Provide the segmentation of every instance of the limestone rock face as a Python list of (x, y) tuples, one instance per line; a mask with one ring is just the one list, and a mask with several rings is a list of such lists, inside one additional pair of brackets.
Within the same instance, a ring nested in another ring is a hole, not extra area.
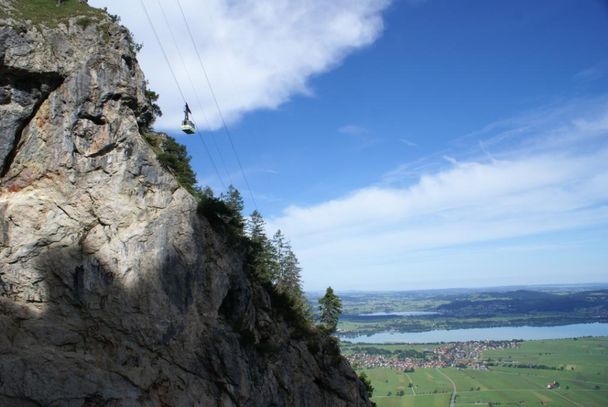
[[(363, 387), (346, 361), (339, 354), (334, 340), (319, 333), (304, 334), (290, 324), (267, 290), (248, 273), (242, 246), (212, 229), (207, 221), (196, 213), (196, 202), (156, 160), (154, 153), (139, 133), (138, 122), (151, 111), (145, 97), (145, 80), (128, 40), (128, 32), (104, 16), (92, 24), (78, 24), (77, 17), (51, 28), (9, 18), (0, 19), (0, 406), (28, 407), (33, 406), (370, 406)], [(10, 6), (9, 0), (0, 0), (0, 6)]]

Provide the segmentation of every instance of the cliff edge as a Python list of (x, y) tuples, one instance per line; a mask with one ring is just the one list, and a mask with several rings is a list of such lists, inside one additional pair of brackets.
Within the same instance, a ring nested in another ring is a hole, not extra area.
[(275, 295), (249, 272), (242, 244), (214, 229), (204, 217), (197, 214), (197, 202), (157, 160), (154, 152), (139, 132), (142, 125), (151, 115), (144, 76), (139, 68), (129, 32), (102, 11), (87, 8), (85, 14), (46, 22), (25, 16), (18, 1), (0, 0), (0, 121), (0, 406), (24, 407), (45, 406), (370, 406), (363, 386), (339, 352), (335, 339), (313, 329), (304, 329), (293, 323)]

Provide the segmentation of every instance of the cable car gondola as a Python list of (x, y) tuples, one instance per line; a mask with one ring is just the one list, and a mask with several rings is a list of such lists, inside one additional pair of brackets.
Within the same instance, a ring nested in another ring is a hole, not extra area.
[(195, 133), (196, 129), (195, 125), (189, 118), (189, 114), (191, 114), (192, 113), (187, 103), (185, 105), (184, 114), (185, 112), (185, 117), (183, 121), (182, 120), (181, 129), (182, 131), (187, 134), (191, 134)]

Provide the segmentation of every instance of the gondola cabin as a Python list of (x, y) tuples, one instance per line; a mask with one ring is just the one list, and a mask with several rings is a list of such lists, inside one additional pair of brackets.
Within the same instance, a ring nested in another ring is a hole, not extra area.
[(196, 132), (196, 128), (194, 123), (189, 118), (189, 114), (191, 114), (191, 110), (190, 110), (188, 105), (186, 102), (184, 111), (185, 115), (184, 119), (181, 124), (181, 129), (184, 133), (188, 134), (192, 134)]
[(187, 134), (191, 134), (195, 133), (196, 129), (194, 124), (191, 120), (187, 119), (186, 119), (182, 121), (181, 128), (182, 131)]

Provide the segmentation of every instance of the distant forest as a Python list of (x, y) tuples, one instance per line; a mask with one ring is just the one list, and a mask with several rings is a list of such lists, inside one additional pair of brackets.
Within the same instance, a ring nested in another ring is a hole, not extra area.
[(470, 316), (496, 316), (532, 313), (563, 313), (584, 312), (600, 315), (608, 315), (608, 290), (599, 290), (557, 294), (528, 290), (518, 290), (513, 292), (501, 293), (489, 293), (475, 294), (473, 298), (455, 299), (445, 304), (437, 306), (435, 310), (445, 315)]

